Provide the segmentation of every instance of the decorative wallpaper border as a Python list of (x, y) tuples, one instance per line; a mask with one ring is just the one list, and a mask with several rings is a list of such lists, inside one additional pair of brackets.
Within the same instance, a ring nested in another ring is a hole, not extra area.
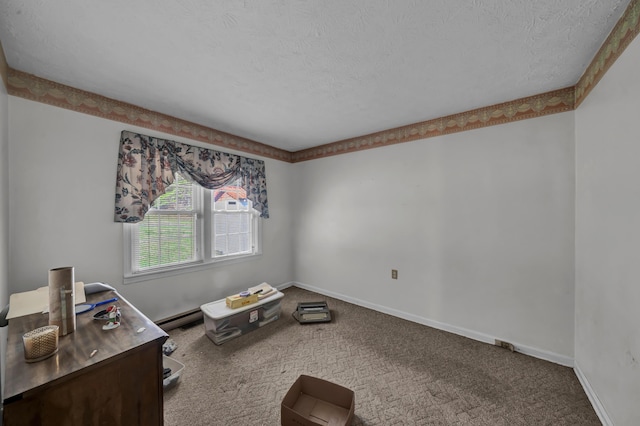
[(626, 10), (576, 85), (566, 88), (469, 111), (331, 143), (295, 152), (291, 152), (146, 109), (51, 81), (13, 69), (8, 66), (0, 43), (0, 73), (9, 94), (31, 100), (79, 112), (154, 130), (260, 156), (292, 163), (316, 159), (464, 131), (573, 110), (579, 105), (640, 31), (640, 0), (631, 0)]
[(616, 25), (609, 35), (576, 85), (576, 94), (575, 109), (579, 106), (593, 88), (600, 80), (606, 72), (628, 46), (640, 31), (640, 0), (632, 0)]
[(298, 162), (401, 143), (490, 126), (567, 111), (574, 109), (574, 87), (562, 89), (491, 106), (481, 108), (461, 113), (404, 126), (367, 135), (348, 139), (300, 151), (293, 152), (293, 162)]
[(183, 120), (44, 79), (8, 67), (8, 91), (11, 95), (95, 116), (151, 129), (162, 132), (240, 151), (292, 163), (395, 144), (490, 126), (567, 111), (574, 109), (574, 87), (562, 89), (466, 112), (408, 125), (367, 135), (335, 142), (296, 152), (290, 152)]
[(190, 122), (96, 94), (47, 80), (24, 72), (9, 68), (8, 77), (8, 93), (11, 95), (107, 119), (117, 121), (158, 131), (260, 156), (291, 162), (291, 152)]

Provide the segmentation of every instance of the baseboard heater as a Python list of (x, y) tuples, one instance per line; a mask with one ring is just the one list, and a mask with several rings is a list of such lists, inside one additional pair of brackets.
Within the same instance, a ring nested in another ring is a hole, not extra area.
[(156, 323), (162, 330), (167, 331), (198, 321), (203, 319), (202, 309), (198, 308), (193, 310), (189, 311), (170, 317), (157, 321)]

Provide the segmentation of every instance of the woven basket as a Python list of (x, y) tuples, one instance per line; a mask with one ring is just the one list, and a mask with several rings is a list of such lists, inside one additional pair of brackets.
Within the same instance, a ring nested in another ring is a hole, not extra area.
[(59, 327), (56, 325), (50, 325), (35, 329), (24, 334), (23, 337), (24, 353), (26, 362), (36, 362), (47, 358), (55, 354), (58, 350), (58, 339)]

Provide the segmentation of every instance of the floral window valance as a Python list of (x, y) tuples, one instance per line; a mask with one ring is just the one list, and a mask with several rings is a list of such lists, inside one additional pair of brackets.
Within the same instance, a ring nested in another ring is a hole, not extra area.
[(165, 193), (165, 189), (173, 183), (175, 172), (180, 172), (182, 176), (208, 189), (216, 189), (240, 179), (249, 199), (264, 218), (269, 218), (264, 161), (240, 156), (139, 134), (123, 130), (121, 137), (116, 180), (115, 213), (115, 222), (135, 223), (143, 220), (144, 216), (155, 199)]

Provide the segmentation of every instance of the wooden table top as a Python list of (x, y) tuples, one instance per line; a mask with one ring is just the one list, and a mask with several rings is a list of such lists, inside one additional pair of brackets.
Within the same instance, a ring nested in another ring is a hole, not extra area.
[[(28, 364), (24, 359), (23, 334), (36, 328), (48, 325), (48, 314), (38, 313), (9, 320), (9, 327), (6, 359), (4, 400), (5, 404), (29, 392), (50, 384), (56, 381), (74, 377), (87, 369), (98, 368), (98, 364), (116, 359), (127, 352), (151, 343), (162, 345), (169, 336), (115, 291), (107, 291), (86, 296), (89, 304), (116, 297), (119, 301), (97, 307), (93, 310), (76, 315), (76, 331), (65, 336), (59, 336), (58, 353), (44, 360)], [(112, 330), (101, 330), (106, 320), (94, 320), (92, 315), (112, 304), (118, 305), (122, 314), (120, 326)], [(98, 350), (92, 358), (91, 355), (94, 350)], [(146, 330), (138, 332), (142, 327)]]

